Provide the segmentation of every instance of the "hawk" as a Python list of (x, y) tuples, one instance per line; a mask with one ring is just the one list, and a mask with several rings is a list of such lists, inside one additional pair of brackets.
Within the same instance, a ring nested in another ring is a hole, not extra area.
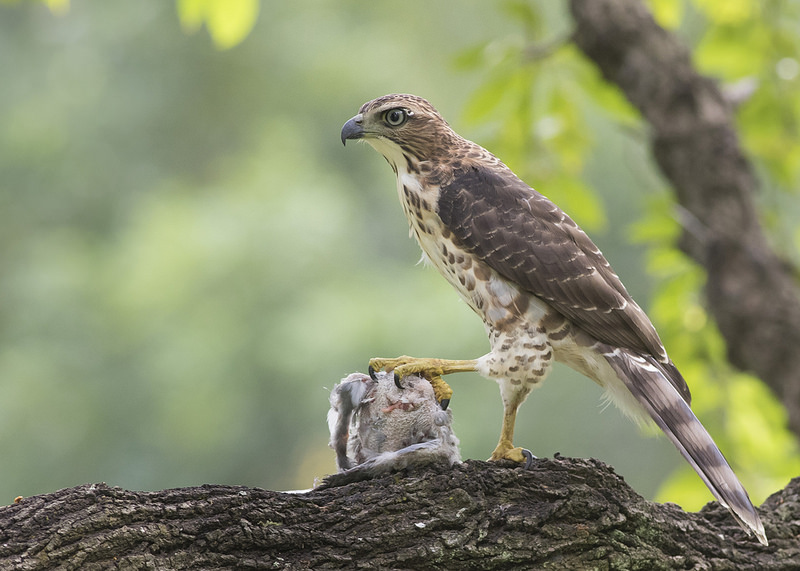
[(429, 378), (444, 408), (452, 392), (440, 376), (454, 372), (475, 371), (499, 384), (504, 410), (500, 440), (490, 460), (508, 459), (529, 463), (532, 457), (529, 451), (512, 445), (516, 412), (531, 391), (545, 379), (554, 361), (562, 362), (598, 383), (627, 415), (644, 422), (651, 418), (681, 452), (721, 504), (728, 508), (741, 527), (767, 545), (763, 526), (745, 490), (709, 434), (690, 409), (690, 389), (668, 355), (650, 319), (635, 302), (598, 248), (577, 224), (555, 204), (526, 184), (490, 152), (456, 134), (431, 104), (415, 95), (391, 94), (369, 101), (342, 127), (341, 140), (363, 139), (386, 159), (396, 175), (397, 191), (411, 231), (427, 258), (483, 320), (489, 339), (491, 352), (474, 360), (419, 359), (408, 357), (370, 360), (371, 370), (394, 370), (396, 380), (415, 373)]

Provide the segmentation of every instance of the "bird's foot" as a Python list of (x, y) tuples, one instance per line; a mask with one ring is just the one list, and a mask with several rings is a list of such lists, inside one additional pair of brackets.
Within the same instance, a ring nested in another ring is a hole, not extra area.
[(519, 447), (514, 447), (509, 443), (499, 443), (489, 459), (489, 461), (510, 460), (522, 464), (525, 470), (530, 468), (533, 462), (536, 457), (527, 449)]
[(405, 356), (395, 358), (374, 358), (370, 360), (369, 367), (370, 376), (374, 377), (374, 373), (379, 370), (394, 371), (395, 384), (402, 389), (401, 380), (410, 375), (418, 375), (428, 380), (434, 389), (434, 394), (441, 407), (446, 410), (449, 404), (453, 391), (449, 385), (441, 378), (444, 374), (474, 370), (474, 361), (454, 361), (430, 358), (417, 358)]

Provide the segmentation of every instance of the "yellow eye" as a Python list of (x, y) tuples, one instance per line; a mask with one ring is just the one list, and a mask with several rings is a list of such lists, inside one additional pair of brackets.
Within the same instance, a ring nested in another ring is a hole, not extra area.
[(394, 108), (396, 109), (391, 109), (385, 112), (383, 117), (386, 124), (390, 126), (395, 127), (399, 126), (406, 122), (408, 117), (408, 113), (404, 109), (400, 108)]

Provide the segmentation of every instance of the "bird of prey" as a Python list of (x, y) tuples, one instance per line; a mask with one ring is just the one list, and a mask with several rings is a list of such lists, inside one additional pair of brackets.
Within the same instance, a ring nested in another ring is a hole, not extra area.
[(490, 353), (473, 360), (420, 359), (408, 357), (370, 360), (371, 370), (394, 370), (396, 380), (415, 373), (429, 379), (444, 407), (452, 393), (440, 375), (473, 370), (499, 384), (504, 410), (500, 440), (490, 460), (508, 459), (530, 463), (531, 453), (512, 444), (516, 412), (529, 393), (544, 380), (554, 361), (562, 362), (598, 383), (624, 412), (636, 420), (652, 419), (682, 453), (721, 504), (728, 508), (741, 527), (767, 545), (763, 526), (745, 490), (707, 431), (691, 411), (689, 387), (669, 357), (650, 319), (635, 302), (598, 248), (576, 223), (550, 200), (527, 185), (489, 151), (457, 134), (429, 102), (415, 95), (391, 94), (369, 101), (342, 127), (341, 140), (362, 139), (386, 158), (396, 176), (397, 191), (411, 231), (427, 258), (483, 320), (490, 342)]

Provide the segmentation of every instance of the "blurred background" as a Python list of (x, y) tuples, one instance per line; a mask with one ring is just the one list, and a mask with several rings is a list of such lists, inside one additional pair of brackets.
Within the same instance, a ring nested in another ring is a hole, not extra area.
[[(478, 357), (489, 349), (481, 323), (435, 271), (417, 264), (420, 249), (409, 237), (388, 164), (367, 145), (340, 145), (340, 127), (365, 101), (390, 92), (409, 92), (428, 98), (459, 133), (491, 149), (530, 183), (565, 208), (595, 239), (640, 304), (649, 311), (695, 395), (695, 408), (759, 503), (800, 471), (796, 440), (784, 430), (784, 414), (759, 381), (727, 369), (723, 345), (702, 307), (703, 274), (672, 247), (678, 231), (670, 196), (648, 156), (646, 126), (567, 41), (571, 21), (562, 2), (373, 3), (352, 0), (273, 2), (204, 0), (109, 2), (0, 1), (0, 400), (0, 502), (92, 481), (146, 491), (216, 482), (279, 489), (307, 488), (336, 468), (325, 425), (330, 388), (351, 371), (364, 371), (371, 356)], [(753, 78), (763, 86), (740, 113), (745, 140), (764, 178), (763, 205), (770, 233), (785, 240), (785, 256), (797, 262), (797, 135), (793, 122), (798, 112), (797, 13), (791, 26), (759, 10), (757, 2), (663, 1), (649, 3), (663, 24), (677, 31), (695, 51), (700, 69), (727, 82)], [(666, 439), (647, 436), (604, 401), (592, 382), (560, 365), (522, 407), (516, 441), (538, 455), (596, 457), (612, 465), (641, 495), (697, 508), (712, 498)], [(451, 404), (464, 458), (486, 459), (496, 444), (502, 412), (497, 386), (474, 374), (447, 378), (456, 391)]]

